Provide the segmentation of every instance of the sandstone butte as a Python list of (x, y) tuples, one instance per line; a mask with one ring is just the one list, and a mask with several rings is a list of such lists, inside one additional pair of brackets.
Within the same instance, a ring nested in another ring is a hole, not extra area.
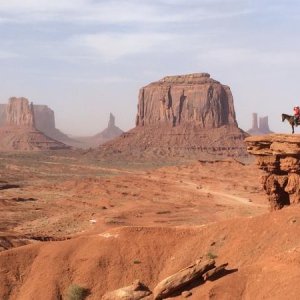
[(62, 143), (52, 139), (36, 129), (33, 104), (29, 104), (28, 98), (14, 98), (9, 98), (9, 102), (6, 108), (6, 122), (4, 126), (0, 128), (0, 150), (5, 151), (22, 150), (20, 151), (35, 150), (49, 150), (68, 149), (68, 147)]
[(270, 135), (258, 136), (253, 136), (246, 138), (247, 150), (249, 153), (257, 157), (257, 163), (260, 169), (264, 170), (267, 174), (262, 177), (262, 182), (264, 189), (268, 196), (271, 210), (277, 210), (282, 208), (285, 206), (300, 203), (300, 135), (274, 134)]
[[(32, 104), (34, 115), (35, 128), (51, 138), (66, 144), (72, 146), (76, 145), (76, 141), (72, 139), (68, 136), (56, 128), (55, 119), (55, 114), (53, 110), (46, 105), (42, 105)], [(0, 104), (0, 126), (5, 126), (7, 121), (7, 114), (8, 104)]]
[(105, 155), (115, 154), (119, 155), (140, 156), (144, 158), (148, 156), (177, 156), (192, 157), (204, 153), (212, 155), (231, 156), (246, 156), (246, 150), (243, 141), (247, 134), (238, 128), (232, 94), (229, 87), (224, 85), (213, 79), (206, 72), (177, 76), (169, 76), (141, 88), (139, 92), (138, 109), (136, 119), (136, 127), (123, 135), (119, 138), (100, 147), (101, 151)]
[(111, 112), (110, 114), (108, 124), (108, 125), (104, 130), (97, 134), (92, 136), (84, 137), (76, 137), (74, 138), (82, 144), (77, 143), (76, 147), (83, 148), (95, 148), (102, 144), (103, 144), (120, 136), (124, 133), (123, 132), (120, 128), (116, 126), (115, 121), (115, 117)]

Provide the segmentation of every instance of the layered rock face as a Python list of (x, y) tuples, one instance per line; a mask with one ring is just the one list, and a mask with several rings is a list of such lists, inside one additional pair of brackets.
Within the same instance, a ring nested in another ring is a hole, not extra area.
[(0, 104), (0, 127), (5, 125), (6, 123), (6, 113), (7, 105), (5, 104)]
[(139, 91), (138, 111), (136, 121), (136, 126), (142, 126), (151, 125), (159, 123), (167, 123), (173, 126), (188, 124), (198, 125), (198, 127), (207, 129), (216, 128), (226, 125), (230, 125), (237, 126), (233, 102), (233, 98), (229, 87), (225, 86), (210, 78), (210, 74), (205, 73), (166, 77), (143, 88)]
[(45, 134), (53, 132), (56, 128), (55, 127), (55, 120), (54, 111), (47, 106), (45, 105), (34, 105), (33, 107), (34, 111), (36, 128), (41, 131), (45, 133)]
[(264, 189), (268, 196), (271, 210), (276, 210), (280, 209), (286, 205), (296, 204), (300, 203), (300, 136), (295, 135), (273, 134), (272, 135), (258, 136), (253, 136), (246, 138), (247, 150), (249, 153), (257, 157), (257, 163), (260, 169), (264, 170), (267, 174), (262, 178), (262, 182)]
[(53, 110), (46, 105), (33, 105), (35, 120), (36, 128), (51, 138), (61, 142), (70, 146), (78, 147), (77, 146), (81, 144), (76, 140), (72, 139), (67, 135), (58, 129), (56, 127), (55, 118), (55, 114)]
[(34, 115), (33, 108), (33, 103), (29, 104), (29, 101), (25, 98), (16, 98), (14, 97), (9, 99), (9, 101), (6, 112), (6, 125), (11, 126), (16, 126), (33, 128), (35, 125)]
[(119, 156), (144, 158), (167, 157), (178, 157), (193, 158), (206, 155), (211, 156), (247, 156), (246, 149), (243, 141), (247, 134), (238, 128), (235, 113), (233, 99), (230, 88), (213, 79), (206, 73), (199, 73), (177, 76), (169, 76), (140, 89), (138, 103), (138, 110), (136, 118), (136, 127), (112, 142), (100, 147), (102, 153), (106, 156), (117, 154)]
[(252, 118), (253, 118), (252, 123), (252, 128), (246, 132), (252, 135), (261, 135), (273, 133), (270, 129), (269, 127), (268, 116), (262, 117), (259, 118), (259, 125), (258, 122), (258, 117), (257, 113), (253, 113)]
[(25, 98), (10, 98), (7, 106), (6, 107), (6, 122), (4, 126), (0, 128), (0, 150), (5, 151), (20, 150), (24, 151), (35, 150), (48, 150), (69, 149), (66, 145), (50, 138), (35, 128), (35, 120), (33, 104), (29, 104), (29, 101)]

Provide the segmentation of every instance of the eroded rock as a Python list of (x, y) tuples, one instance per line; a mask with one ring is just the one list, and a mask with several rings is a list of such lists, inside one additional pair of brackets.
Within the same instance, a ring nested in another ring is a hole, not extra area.
[(35, 124), (34, 117), (33, 104), (29, 103), (28, 99), (24, 98), (19, 98), (13, 97), (9, 99), (9, 102), (6, 109), (6, 125), (11, 126), (16, 126), (34, 128)]
[(154, 289), (154, 299), (158, 300), (163, 299), (171, 295), (196, 279), (200, 279), (203, 274), (215, 267), (215, 260), (208, 260), (204, 261), (198, 260), (196, 263), (183, 269), (160, 282)]
[(279, 134), (273, 134), (271, 135), (247, 137), (245, 141), (248, 146), (248, 152), (256, 156), (258, 166), (267, 173), (262, 179), (263, 188), (268, 196), (271, 210), (276, 210), (291, 204), (296, 204), (300, 202), (300, 136)]
[(199, 155), (204, 159), (211, 157), (240, 157), (247, 156), (246, 148), (243, 142), (247, 134), (238, 128), (235, 113), (232, 94), (229, 87), (224, 85), (213, 79), (206, 73), (197, 73), (177, 76), (169, 76), (141, 88), (139, 94), (137, 115), (135, 128), (123, 134), (118, 138), (101, 146), (99, 155), (106, 157), (117, 155), (125, 158), (130, 157), (148, 159), (163, 157), (169, 158), (174, 157), (195, 158), (199, 159)]
[(125, 287), (119, 289), (111, 292), (106, 293), (102, 298), (102, 300), (139, 300), (144, 298), (150, 295), (151, 291), (142, 283), (138, 280), (136, 280), (132, 285)]

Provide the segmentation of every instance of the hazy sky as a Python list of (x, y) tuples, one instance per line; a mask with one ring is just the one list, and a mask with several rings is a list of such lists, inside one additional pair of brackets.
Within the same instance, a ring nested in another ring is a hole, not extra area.
[(140, 87), (168, 75), (202, 72), (208, 72), (215, 79), (230, 86), (233, 93), (238, 122), (241, 128), (248, 129), (251, 125), (251, 115), (255, 110), (260, 116), (269, 115), (271, 129), (282, 132), (289, 131), (288, 124), (281, 124), (281, 112), (292, 113), (293, 106), (300, 103), (300, 0), (104, 0), (0, 0), (0, 80), (1, 84), (0, 102), (5, 103), (10, 96), (24, 96), (39, 104), (46, 104), (55, 110), (57, 127), (68, 133), (79, 134), (93, 134), (100, 131), (107, 125), (109, 112), (116, 114), (117, 125), (126, 130), (134, 126), (138, 92)]

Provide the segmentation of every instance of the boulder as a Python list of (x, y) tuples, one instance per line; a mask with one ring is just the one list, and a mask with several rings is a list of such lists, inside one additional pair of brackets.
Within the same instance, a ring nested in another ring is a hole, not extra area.
[(202, 275), (215, 267), (215, 260), (208, 260), (204, 261), (198, 260), (195, 264), (191, 265), (186, 268), (181, 270), (160, 282), (154, 289), (154, 299), (158, 300), (166, 298), (179, 291), (184, 287), (195, 280), (199, 280), (203, 279)]
[(142, 283), (138, 280), (137, 280), (129, 286), (121, 288), (117, 290), (110, 292), (106, 293), (102, 298), (102, 300), (139, 300), (151, 295), (151, 291)]

